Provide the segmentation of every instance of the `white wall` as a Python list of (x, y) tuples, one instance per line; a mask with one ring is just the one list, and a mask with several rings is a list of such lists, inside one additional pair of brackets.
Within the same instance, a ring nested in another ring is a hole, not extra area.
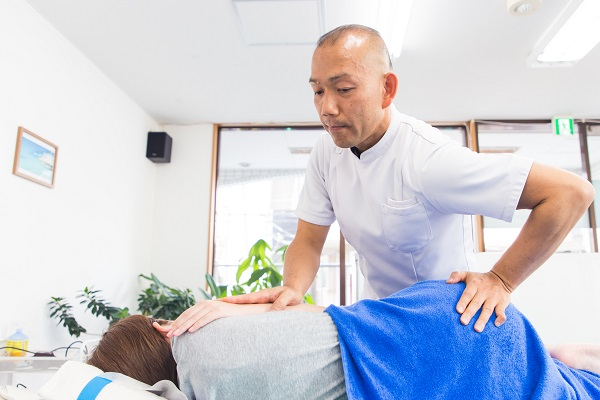
[[(9, 335), (20, 325), (30, 337), (30, 349), (47, 350), (73, 342), (64, 329), (49, 319), (47, 304), (51, 296), (73, 297), (87, 285), (95, 285), (114, 305), (134, 307), (139, 285), (136, 274), (148, 270), (151, 265), (152, 220), (154, 213), (154, 195), (157, 166), (145, 158), (147, 131), (159, 128), (155, 122), (53, 28), (24, 0), (0, 1), (0, 340)], [(17, 128), (21, 125), (59, 146), (55, 189), (50, 189), (12, 174)], [(97, 333), (103, 328), (91, 317), (88, 328)]]
[[(512, 301), (519, 309), (533, 324), (545, 343), (585, 342), (600, 343), (600, 272), (600, 253), (582, 253), (576, 254), (556, 253), (532, 275), (515, 290), (511, 297)], [(500, 257), (501, 253), (477, 253), (476, 257), (483, 272), (489, 270)]]
[(165, 283), (178, 288), (189, 288), (198, 293), (199, 287), (205, 288), (205, 273), (207, 269), (208, 235), (210, 196), (210, 184), (212, 157), (212, 142), (213, 124), (191, 126), (166, 126), (165, 129), (173, 139), (173, 145), (170, 163), (157, 166), (154, 226), (152, 241), (152, 260), (146, 273), (153, 272)]

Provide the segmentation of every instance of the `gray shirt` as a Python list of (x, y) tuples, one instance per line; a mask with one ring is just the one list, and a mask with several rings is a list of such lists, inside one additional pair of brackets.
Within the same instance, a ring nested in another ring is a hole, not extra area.
[(286, 311), (220, 319), (213, 322), (193, 333), (187, 333), (172, 340), (173, 355), (176, 361), (181, 389), (190, 400), (237, 399), (277, 400), (347, 399), (337, 329), (327, 313), (290, 312)]

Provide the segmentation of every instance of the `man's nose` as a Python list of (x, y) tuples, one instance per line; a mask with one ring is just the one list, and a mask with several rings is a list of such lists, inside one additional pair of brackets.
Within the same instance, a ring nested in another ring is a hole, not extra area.
[(321, 115), (324, 116), (333, 115), (337, 115), (338, 111), (337, 103), (336, 102), (333, 96), (327, 94), (323, 94), (321, 101)]

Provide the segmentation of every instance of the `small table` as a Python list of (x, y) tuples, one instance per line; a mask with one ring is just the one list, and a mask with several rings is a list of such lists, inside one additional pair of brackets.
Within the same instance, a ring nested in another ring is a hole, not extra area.
[(11, 385), (13, 376), (16, 373), (47, 372), (57, 371), (66, 361), (75, 359), (71, 357), (39, 357), (28, 356), (24, 357), (0, 357), (0, 385)]

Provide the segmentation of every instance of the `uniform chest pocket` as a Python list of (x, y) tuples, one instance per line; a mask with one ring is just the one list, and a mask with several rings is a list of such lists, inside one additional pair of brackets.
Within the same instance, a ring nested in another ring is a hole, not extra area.
[(424, 207), (415, 197), (410, 199), (399, 201), (390, 199), (382, 206), (383, 232), (388, 245), (392, 250), (404, 252), (411, 252), (419, 250), (427, 244), (432, 238), (432, 233), (431, 226)]

